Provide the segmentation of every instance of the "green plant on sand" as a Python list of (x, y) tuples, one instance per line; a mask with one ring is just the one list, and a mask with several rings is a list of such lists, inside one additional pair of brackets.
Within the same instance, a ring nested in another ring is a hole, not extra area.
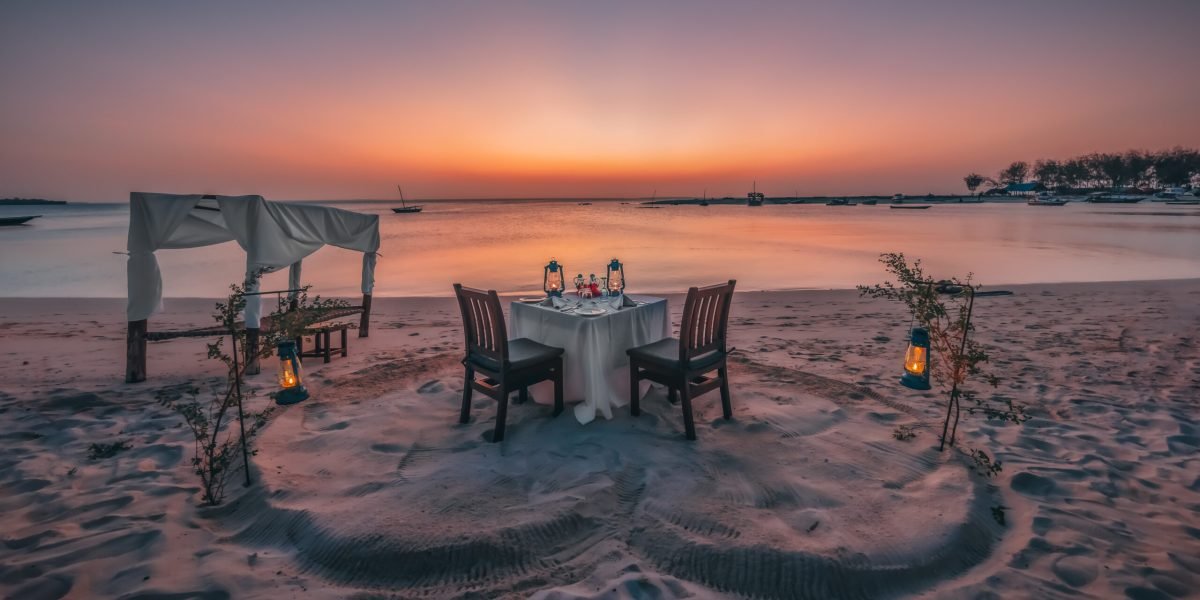
[[(945, 421), (941, 443), (955, 446), (962, 401), (966, 400), (968, 415), (981, 414), (988, 419), (1020, 424), (1028, 419), (1023, 408), (1009, 399), (986, 398), (965, 385), (970, 381), (980, 380), (995, 388), (999, 380), (985, 370), (988, 356), (983, 346), (968, 334), (973, 330), (969, 289), (977, 289), (970, 274), (964, 279), (954, 278), (935, 280), (925, 275), (919, 259), (909, 263), (903, 253), (887, 253), (880, 256), (880, 261), (895, 280), (873, 285), (858, 286), (860, 295), (902, 302), (911, 313), (913, 321), (930, 334), (930, 378), (947, 396)], [(969, 450), (977, 472), (990, 478), (1000, 471), (1000, 461), (993, 463), (986, 453)], [(953, 428), (946, 432), (953, 416)]]
[[(226, 336), (207, 344), (207, 357), (224, 363), (226, 370), (226, 379), (213, 387), (211, 397), (202, 400), (199, 388), (194, 386), (183, 394), (160, 396), (160, 403), (178, 412), (190, 429), (194, 438), (193, 470), (202, 483), (202, 504), (217, 505), (223, 500), (228, 476), (239, 467), (237, 457), (239, 449), (243, 456), (242, 467), (248, 469), (248, 457), (256, 453), (251, 442), (265, 426), (276, 406), (270, 405), (258, 411), (244, 412), (244, 402), (255, 395), (253, 391), (243, 392), (242, 384), (250, 357), (246, 330), (237, 322), (246, 306), (246, 290), (265, 274), (264, 270), (250, 274), (242, 285), (230, 285), (230, 294), (225, 301), (217, 303), (214, 318), (228, 333), (232, 346), (227, 353), (225, 346)], [(321, 316), (348, 306), (345, 301), (317, 297), (309, 300), (307, 286), (299, 291), (294, 301), (280, 299), (269, 319), (272, 326), (261, 331), (255, 358), (261, 360), (270, 358), (278, 341), (298, 338), (308, 324), (322, 320)], [(246, 472), (246, 485), (251, 480)]]

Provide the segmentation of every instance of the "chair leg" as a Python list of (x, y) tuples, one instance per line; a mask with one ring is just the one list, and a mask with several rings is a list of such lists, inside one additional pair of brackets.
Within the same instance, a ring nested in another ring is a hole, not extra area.
[(527, 402), (529, 398), (527, 386), (524, 386), (519, 389), (518, 395), (517, 404), (523, 404)]
[(470, 408), (473, 390), (474, 370), (466, 366), (465, 371), (464, 386), (460, 418), (459, 423), (464, 424), (469, 423), (470, 412)]
[(724, 419), (729, 420), (732, 418), (732, 411), (729, 387), (728, 374), (728, 370), (726, 366), (718, 370), (718, 374), (721, 380), (720, 388)]
[(331, 360), (331, 336), (330, 332), (326, 331), (323, 335), (324, 349), (323, 362), (328, 364)]
[(554, 383), (554, 410), (553, 415), (556, 417), (564, 411), (564, 391), (563, 362), (561, 357), (554, 368), (555, 372)]
[(341, 356), (345, 358), (348, 354), (348, 330), (344, 328), (340, 330), (341, 346)]
[(629, 367), (630, 371), (630, 403), (632, 416), (640, 416), (641, 412), (640, 407), (640, 403), (638, 366), (636, 362), (631, 359)]
[(682, 405), (684, 420), (686, 439), (691, 440), (696, 440), (696, 436), (694, 423), (692, 406), (688, 383), (684, 380), (679, 389), (680, 400)]
[(678, 402), (676, 388), (668, 386), (668, 400), (670, 404), (677, 404)]
[(497, 443), (502, 441), (504, 437), (506, 421), (506, 416), (508, 404), (508, 398), (510, 391), (507, 387), (502, 387), (502, 392), (499, 400), (495, 427), (492, 442)]

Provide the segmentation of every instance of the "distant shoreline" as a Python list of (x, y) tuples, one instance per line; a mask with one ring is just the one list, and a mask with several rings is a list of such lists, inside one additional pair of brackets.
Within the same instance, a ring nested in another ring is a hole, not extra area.
[(5, 198), (0, 200), (0, 206), (42, 205), (63, 205), (67, 204), (67, 201), (30, 198)]

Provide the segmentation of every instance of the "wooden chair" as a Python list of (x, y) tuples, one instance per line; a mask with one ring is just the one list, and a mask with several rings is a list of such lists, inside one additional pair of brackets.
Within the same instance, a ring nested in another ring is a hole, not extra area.
[[(732, 414), (726, 361), (727, 355), (726, 337), (729, 311), (736, 280), (731, 280), (727, 283), (700, 288), (689, 288), (682, 316), (679, 339), (668, 338), (626, 351), (630, 358), (631, 412), (633, 416), (640, 416), (639, 381), (645, 379), (667, 386), (670, 401), (674, 404), (677, 393), (681, 401), (687, 440), (696, 440), (692, 406), (692, 398), (720, 387), (724, 419), (732, 419)], [(709, 375), (714, 371), (718, 374), (714, 377)]]
[[(563, 410), (563, 349), (551, 347), (526, 338), (508, 340), (500, 301), (495, 290), (486, 291), (464, 287), (460, 284), (453, 284), (462, 314), (466, 344), (466, 354), (463, 360), (465, 375), (460, 421), (463, 425), (469, 421), (472, 392), (476, 389), (498, 402), (497, 419), (492, 442), (500, 442), (504, 437), (508, 397), (514, 391), (519, 391), (521, 402), (528, 398), (528, 386), (546, 380), (553, 380), (555, 397), (553, 415), (558, 416)], [(480, 381), (475, 378), (476, 373), (485, 376)]]

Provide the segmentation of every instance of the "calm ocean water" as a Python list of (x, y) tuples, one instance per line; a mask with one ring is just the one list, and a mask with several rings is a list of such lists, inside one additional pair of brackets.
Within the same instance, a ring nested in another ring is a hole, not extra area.
[[(1200, 209), (1145, 202), (1135, 205), (1102, 206), (1074, 203), (1062, 208), (1031, 207), (1021, 204), (943, 205), (916, 211), (889, 210), (888, 205), (841, 207), (819, 205), (672, 207), (641, 209), (635, 204), (596, 201), (585, 207), (574, 201), (488, 201), (427, 203), (423, 214), (393, 215), (390, 203), (341, 201), (324, 204), (381, 215), (383, 243), (377, 273), (377, 296), (447, 296), (453, 282), (517, 293), (540, 291), (542, 266), (553, 256), (566, 266), (569, 275), (602, 271), (609, 258), (618, 257), (625, 263), (631, 291), (681, 291), (688, 286), (738, 279), (740, 290), (847, 287), (880, 281), (884, 275), (876, 259), (881, 252), (898, 251), (923, 259), (931, 275), (963, 275), (969, 271), (984, 285), (1046, 282), (1200, 278)], [(29, 226), (0, 228), (0, 297), (125, 297), (125, 284), (124, 251), (129, 209), (123, 204), (74, 204), (65, 206), (0, 207), (0, 216), (43, 214)], [(241, 276), (245, 258), (233, 242), (203, 249), (159, 251), (165, 297), (216, 297)], [(304, 274), (316, 293), (356, 295), (358, 290), (359, 254), (327, 247), (306, 260)], [(264, 285), (285, 287), (286, 273), (276, 273)]]

